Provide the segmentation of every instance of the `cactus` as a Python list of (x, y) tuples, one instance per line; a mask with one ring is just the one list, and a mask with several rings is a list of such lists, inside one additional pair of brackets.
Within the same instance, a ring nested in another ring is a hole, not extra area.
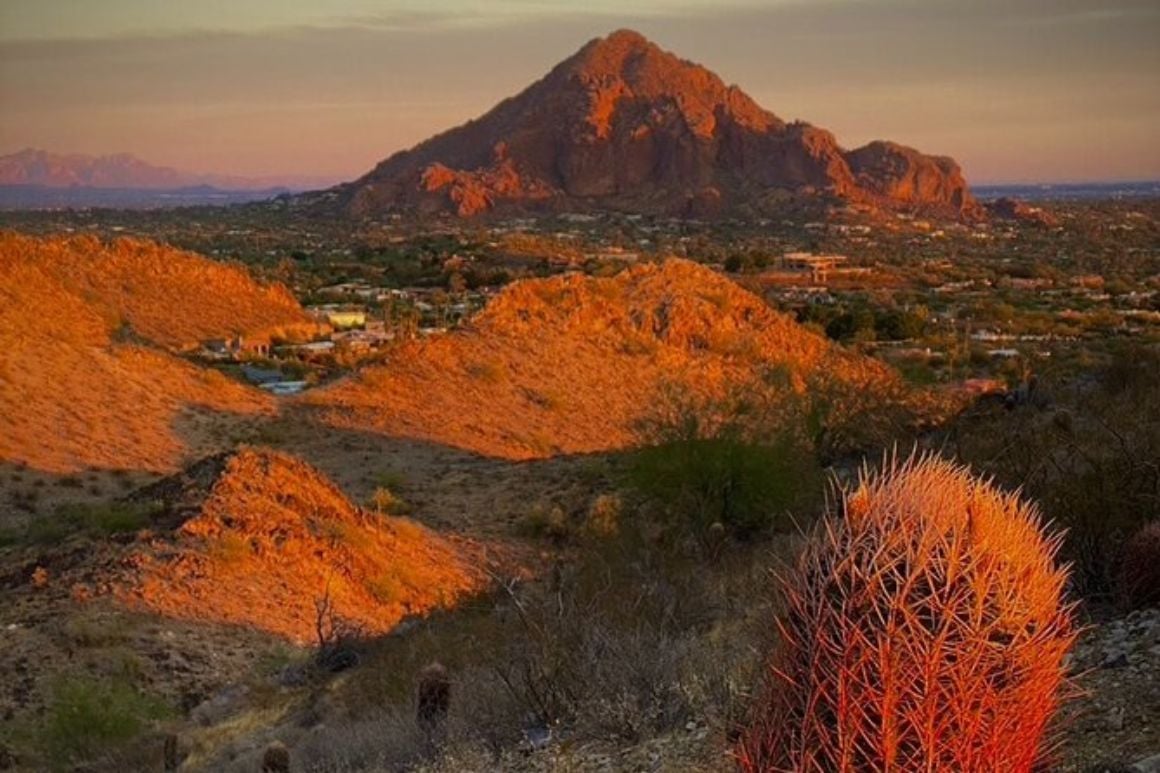
[(1142, 527), (1129, 538), (1124, 546), (1118, 576), (1118, 591), (1122, 604), (1129, 609), (1135, 609), (1160, 605), (1160, 521), (1152, 521)]
[(290, 769), (290, 756), (289, 751), (286, 746), (279, 741), (275, 740), (270, 743), (264, 751), (261, 763), (261, 769), (262, 773), (289, 773)]
[(418, 680), (416, 707), (416, 716), (418, 724), (427, 731), (435, 731), (447, 716), (450, 706), (451, 692), (451, 683), (446, 669), (439, 662), (433, 662), (421, 670)]
[(780, 643), (769, 664), (767, 682), (735, 752), (744, 771), (1011, 771), (1030, 771), (1051, 755), (1049, 721), (1067, 691), (1063, 659), (1075, 637), (1072, 606), (1061, 599), (1068, 572), (1054, 563), (1060, 537), (1045, 537), (1035, 507), (974, 477), (967, 470), (935, 457), (911, 457), (905, 461), (891, 460), (880, 474), (863, 473), (858, 489), (842, 497), (842, 513), (821, 519), (796, 566), (781, 579), (786, 599)]

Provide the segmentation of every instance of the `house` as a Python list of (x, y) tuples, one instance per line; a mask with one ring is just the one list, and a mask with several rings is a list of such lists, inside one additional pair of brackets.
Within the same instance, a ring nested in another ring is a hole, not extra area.
[(844, 256), (836, 255), (815, 255), (811, 253), (799, 252), (794, 252), (783, 255), (784, 266), (793, 270), (804, 271), (810, 271), (812, 281), (816, 283), (825, 282), (829, 273), (840, 265), (846, 263), (848, 259)]
[(200, 344), (200, 355), (208, 359), (223, 360), (235, 360), (245, 356), (264, 357), (268, 356), (270, 349), (270, 344), (268, 339), (258, 337), (247, 339), (241, 334), (230, 338), (203, 340)]

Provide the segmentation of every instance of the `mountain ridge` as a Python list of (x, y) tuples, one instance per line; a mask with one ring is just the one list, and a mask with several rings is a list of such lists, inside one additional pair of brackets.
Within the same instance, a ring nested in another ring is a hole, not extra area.
[(484, 115), (388, 157), (362, 178), (304, 198), (305, 203), (338, 208), (356, 216), (391, 211), (468, 216), (511, 212), (604, 209), (685, 216), (752, 213), (774, 210), (791, 195), (895, 209), (904, 208), (957, 217), (973, 217), (980, 213), (957, 163), (948, 157), (927, 155), (896, 143), (879, 140), (847, 152), (829, 131), (801, 121), (786, 122), (708, 69), (669, 53), (632, 30), (621, 30), (589, 42), (521, 92), (502, 101)]
[(95, 155), (72, 153), (57, 153), (31, 147), (0, 156), (0, 186), (36, 186), (49, 189), (88, 188), (101, 190), (112, 189), (130, 189), (166, 191), (206, 187), (224, 191), (269, 191), (303, 189), (319, 183), (319, 179), (296, 179), (287, 175), (266, 176), (257, 178), (235, 175), (191, 172), (150, 163), (130, 153)]

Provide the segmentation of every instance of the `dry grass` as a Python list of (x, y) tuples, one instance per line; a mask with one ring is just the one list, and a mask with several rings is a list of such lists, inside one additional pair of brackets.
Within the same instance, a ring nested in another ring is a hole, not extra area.
[(1054, 564), (1059, 539), (1044, 537), (1035, 508), (972, 477), (967, 470), (933, 458), (912, 458), (870, 477), (844, 499), (844, 515), (823, 520), (794, 570), (783, 579), (787, 611), (780, 625), (782, 642), (770, 665), (766, 694), (738, 751), (743, 770), (828, 771), (882, 770), (1031, 771), (1051, 753), (1046, 732), (1065, 686), (1063, 659), (1075, 638), (1071, 607), (1061, 600), (1068, 573)]

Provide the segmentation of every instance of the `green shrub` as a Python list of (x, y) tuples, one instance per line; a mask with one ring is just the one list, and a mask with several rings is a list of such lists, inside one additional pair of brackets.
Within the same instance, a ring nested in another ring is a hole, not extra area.
[(808, 510), (816, 504), (822, 476), (804, 413), (784, 394), (772, 412), (769, 405), (735, 398), (699, 404), (678, 398), (675, 407), (662, 410), (662, 416), (642, 430), (644, 445), (630, 456), (626, 469), (626, 484), (647, 499), (658, 502), (672, 519), (692, 529), (697, 535), (704, 535), (718, 522), (739, 537), (787, 527), (790, 512)]
[(125, 681), (105, 681), (84, 677), (61, 678), (54, 684), (42, 723), (35, 730), (36, 745), (44, 759), (55, 769), (71, 769), (81, 763), (96, 759), (135, 739), (151, 722), (167, 716), (167, 708), (161, 701), (141, 693)]
[(92, 504), (72, 503), (59, 506), (51, 516), (35, 518), (28, 523), (20, 537), (21, 542), (43, 545), (59, 543), (71, 535), (80, 535), (92, 537), (105, 537), (121, 533), (131, 533), (146, 527), (157, 508), (152, 504), (120, 502)]

